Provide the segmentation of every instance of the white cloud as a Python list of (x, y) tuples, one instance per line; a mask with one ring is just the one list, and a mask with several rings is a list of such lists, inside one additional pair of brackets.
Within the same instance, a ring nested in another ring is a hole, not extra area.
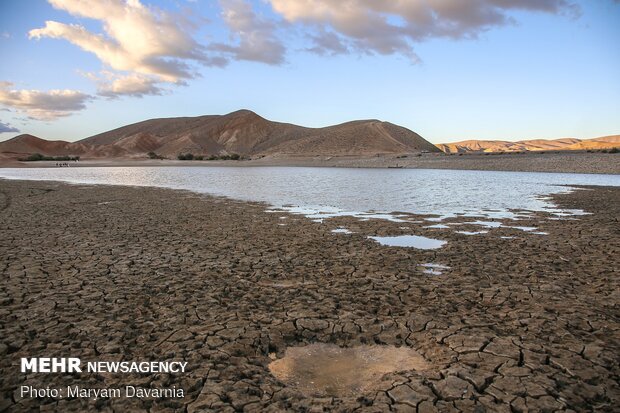
[(300, 23), (319, 29), (319, 35), (313, 36), (316, 41), (313, 51), (323, 53), (345, 52), (353, 48), (363, 53), (384, 54), (402, 54), (417, 60), (412, 44), (431, 38), (474, 38), (489, 28), (514, 23), (510, 13), (514, 10), (525, 10), (552, 13), (576, 13), (578, 8), (567, 0), (400, 0), (386, 1), (364, 0), (269, 0), (274, 10), (291, 23)]
[(243, 0), (220, 0), (222, 11), (222, 17), (235, 37), (238, 44), (232, 45), (219, 43), (211, 46), (210, 50), (219, 51), (236, 60), (256, 61), (271, 64), (280, 64), (284, 62), (285, 47), (275, 35), (276, 24), (256, 14), (251, 4)]
[(21, 90), (11, 89), (13, 83), (7, 82), (0, 82), (0, 104), (24, 113), (33, 119), (40, 120), (53, 120), (70, 115), (77, 111), (85, 109), (85, 103), (93, 98), (89, 95), (73, 90), (52, 90), (48, 91), (30, 90)]
[(66, 24), (48, 20), (44, 27), (29, 31), (29, 38), (62, 38), (95, 55), (103, 62), (113, 69), (158, 77), (161, 81), (176, 82), (180, 79), (193, 77), (187, 61), (197, 61), (207, 64), (222, 64), (221, 61), (212, 61), (205, 56), (203, 49), (184, 28), (186, 20), (179, 16), (173, 15), (152, 7), (145, 6), (138, 0), (111, 0), (107, 1), (87, 0), (48, 0), (55, 8), (63, 10), (77, 17), (84, 17), (101, 21), (105, 34), (95, 34), (78, 24)]
[(126, 74), (125, 75), (109, 71), (103, 71), (98, 74), (92, 73), (83, 73), (83, 75), (97, 84), (97, 91), (99, 95), (110, 98), (116, 98), (122, 96), (142, 97), (146, 95), (160, 95), (164, 93), (164, 89), (158, 86), (160, 82), (152, 76), (147, 76), (134, 73)]
[[(400, 54), (415, 62), (419, 60), (414, 50), (415, 43), (434, 38), (474, 38), (489, 28), (515, 23), (512, 11), (521, 10), (554, 13), (577, 13), (579, 9), (568, 0), (288, 0), (221, 0), (221, 18), (231, 32), (230, 41), (204, 45), (197, 42), (192, 35), (204, 18), (194, 17), (190, 20), (182, 15), (143, 4), (138, 0), (47, 0), (55, 7), (76, 17), (92, 19), (101, 23), (102, 31), (96, 34), (81, 25), (47, 21), (43, 27), (30, 30), (29, 37), (33, 39), (49, 38), (65, 40), (98, 57), (106, 68), (100, 74), (87, 76), (96, 83), (100, 95), (108, 97), (158, 95), (165, 91), (162, 85), (171, 84), (182, 85), (195, 76), (198, 66), (225, 66), (231, 60), (245, 60), (277, 65), (285, 62), (286, 47), (277, 34), (286, 33), (288, 38), (293, 37), (298, 27), (310, 42), (304, 50), (323, 55), (352, 53), (388, 55)], [(257, 12), (257, 4), (270, 4), (272, 10), (264, 14)]]

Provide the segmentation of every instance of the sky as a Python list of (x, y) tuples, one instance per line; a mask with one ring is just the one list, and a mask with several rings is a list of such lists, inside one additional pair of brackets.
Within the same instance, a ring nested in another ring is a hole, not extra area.
[(26, 132), (46, 139), (74, 141), (121, 126), (152, 118), (222, 114), (249, 108), (267, 119), (318, 128), (357, 119), (378, 119), (405, 126), (435, 144), (476, 138), (510, 140), (571, 137), (590, 138), (620, 133), (620, 0), (119, 0), (0, 0), (0, 142)]

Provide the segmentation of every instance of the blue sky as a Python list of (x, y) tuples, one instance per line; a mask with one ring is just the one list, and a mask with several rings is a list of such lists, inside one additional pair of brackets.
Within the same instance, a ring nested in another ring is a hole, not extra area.
[(355, 0), (224, 0), (218, 1), (28, 0), (0, 2), (0, 120), (0, 141), (27, 132), (47, 139), (76, 140), (130, 123), (152, 118), (226, 113), (242, 108), (250, 109), (269, 119), (311, 126), (324, 126), (356, 119), (376, 118), (408, 127), (434, 143), (471, 139), (587, 138), (620, 133), (620, 2), (612, 0), (571, 1), (567, 0), (476, 0), (412, 0), (403, 2)]

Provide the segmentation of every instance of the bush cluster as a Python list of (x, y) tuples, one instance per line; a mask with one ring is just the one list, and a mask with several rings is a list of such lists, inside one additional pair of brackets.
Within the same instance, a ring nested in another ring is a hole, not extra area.
[(243, 159), (240, 154), (221, 155), (219, 156), (215, 155), (211, 155), (208, 157), (201, 155), (195, 155), (191, 153), (181, 154), (176, 155), (178, 160), (239, 160)]
[(147, 155), (149, 158), (150, 159), (159, 159), (159, 160), (163, 159), (167, 159), (167, 158), (158, 154), (154, 152), (148, 152)]
[(39, 153), (34, 153), (36, 154), (32, 154), (25, 158), (18, 158), (19, 161), (79, 161), (81, 157), (77, 156), (66, 156), (68, 155), (60, 156), (46, 156)]

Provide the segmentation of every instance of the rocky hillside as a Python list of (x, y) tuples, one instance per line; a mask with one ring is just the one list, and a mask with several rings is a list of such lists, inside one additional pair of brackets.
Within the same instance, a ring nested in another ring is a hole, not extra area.
[(511, 152), (534, 151), (569, 150), (593, 150), (608, 149), (620, 147), (620, 135), (612, 135), (593, 139), (583, 140), (572, 138), (567, 138), (551, 140), (540, 139), (534, 140), (525, 140), (516, 142), (496, 140), (469, 140), (451, 143), (437, 145), (443, 152), (448, 153), (487, 152)]
[(410, 130), (390, 123), (376, 120), (361, 120), (323, 128), (308, 128), (290, 124), (270, 121), (250, 111), (242, 110), (225, 115), (211, 115), (194, 117), (154, 119), (129, 125), (93, 136), (74, 143), (59, 141), (51, 142), (28, 135), (22, 135), (0, 144), (0, 151), (5, 157), (10, 155), (21, 156), (32, 153), (40, 153), (44, 155), (78, 155), (95, 158), (126, 157), (143, 157), (150, 151), (166, 157), (175, 157), (180, 153), (191, 153), (197, 155), (285, 155), (294, 156), (317, 155), (334, 156), (412, 153), (425, 151), (440, 152), (438, 148)]

